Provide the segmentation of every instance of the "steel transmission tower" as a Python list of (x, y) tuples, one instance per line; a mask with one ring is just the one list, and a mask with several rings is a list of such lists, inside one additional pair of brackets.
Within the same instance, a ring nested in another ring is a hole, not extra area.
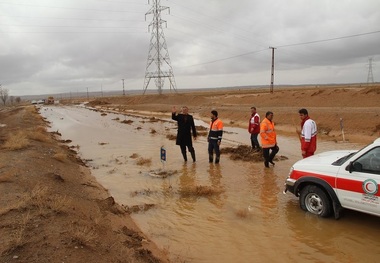
[(373, 58), (369, 58), (369, 67), (367, 79), (367, 84), (372, 83), (374, 83), (374, 80), (372, 70), (372, 62)]
[(161, 0), (152, 0), (152, 7), (145, 15), (153, 14), (153, 19), (149, 26), (149, 30), (151, 30), (151, 37), (149, 50), (146, 69), (144, 84), (144, 90), (143, 94), (145, 94), (151, 80), (153, 78), (158, 89), (159, 94), (162, 94), (162, 89), (164, 85), (164, 79), (168, 78), (170, 85), (170, 89), (176, 91), (176, 86), (172, 67), (170, 61), (169, 54), (162, 26), (166, 21), (161, 19), (161, 12), (167, 9), (170, 13), (169, 7), (165, 7), (160, 5)]

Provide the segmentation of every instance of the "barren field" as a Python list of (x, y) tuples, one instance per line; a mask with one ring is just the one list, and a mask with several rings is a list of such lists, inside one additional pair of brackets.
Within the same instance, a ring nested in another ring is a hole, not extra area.
[(191, 114), (208, 122), (211, 110), (215, 109), (219, 112), (219, 116), (225, 124), (230, 126), (247, 127), (250, 116), (250, 107), (254, 105), (263, 120), (267, 111), (274, 111), (274, 120), (278, 132), (292, 136), (296, 136), (295, 129), (299, 128), (300, 122), (297, 111), (301, 108), (307, 108), (310, 116), (317, 122), (320, 137), (325, 139), (338, 141), (343, 140), (340, 121), (342, 118), (345, 140), (353, 142), (369, 143), (379, 136), (380, 128), (380, 85), (369, 86), (365, 85), (335, 85), (337, 86), (287, 87), (275, 89), (273, 93), (269, 93), (267, 89), (255, 89), (233, 90), (223, 89), (212, 91), (203, 91), (188, 93), (176, 93), (157, 95), (134, 95), (119, 97), (100, 98), (92, 100), (90, 104), (101, 109), (112, 109), (122, 112), (130, 110), (144, 112), (148, 115), (159, 117), (161, 115), (170, 116), (173, 104), (179, 107), (185, 105), (189, 107)]

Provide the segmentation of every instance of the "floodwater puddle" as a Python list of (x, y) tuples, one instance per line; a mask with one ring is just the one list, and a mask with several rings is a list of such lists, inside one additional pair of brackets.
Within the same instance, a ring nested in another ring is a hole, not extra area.
[[(293, 195), (283, 195), (283, 184), (292, 164), (300, 158), (299, 139), (279, 136), (280, 156), (287, 157), (277, 160), (275, 167), (265, 168), (262, 162), (238, 160), (232, 160), (229, 153), (223, 153), (219, 165), (208, 163), (207, 142), (205, 136), (200, 136), (194, 143), (197, 159), (196, 163), (190, 162), (184, 163), (179, 148), (171, 138), (176, 135), (176, 125), (174, 121), (120, 114), (99, 112), (81, 107), (66, 107), (52, 106), (40, 108), (40, 114), (50, 122), (52, 132), (59, 132), (70, 145), (76, 146), (80, 157), (88, 162), (94, 176), (110, 193), (118, 203), (129, 208), (135, 221), (146, 234), (160, 247), (169, 251), (173, 262), (352, 262), (376, 262), (380, 253), (380, 220), (376, 217), (350, 211), (346, 211), (340, 220), (319, 218), (304, 212), (299, 208), (298, 201)], [(249, 145), (249, 135), (245, 129), (225, 127), (221, 148)], [(319, 152), (333, 149), (362, 148), (357, 145), (328, 142), (318, 142)], [(166, 162), (161, 162), (161, 148), (165, 149)], [(206, 123), (196, 120), (196, 126), (208, 127)]]

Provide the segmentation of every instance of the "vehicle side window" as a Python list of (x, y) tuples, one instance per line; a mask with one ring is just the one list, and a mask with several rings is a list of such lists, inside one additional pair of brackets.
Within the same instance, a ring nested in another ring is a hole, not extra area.
[(361, 172), (367, 173), (371, 173), (380, 174), (380, 147), (377, 147), (372, 149), (357, 159), (354, 164), (355, 166), (358, 162), (359, 163), (361, 167)]

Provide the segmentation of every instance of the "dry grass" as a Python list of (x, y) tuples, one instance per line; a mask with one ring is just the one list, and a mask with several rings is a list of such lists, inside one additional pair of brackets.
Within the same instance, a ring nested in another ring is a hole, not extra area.
[(55, 153), (53, 156), (53, 158), (61, 162), (65, 162), (67, 159), (67, 154), (63, 152), (57, 152), (59, 153)]
[(25, 207), (26, 207), (27, 201), (27, 199), (23, 197), (22, 198), (17, 201), (17, 202), (9, 204), (8, 206), (2, 207), (0, 209), (0, 216), (3, 215), (4, 215), (11, 211), (15, 210), (19, 210)]
[(96, 239), (97, 239), (97, 235), (94, 229), (91, 228), (86, 226), (74, 226), (72, 230), (71, 229), (72, 235), (72, 241), (77, 244), (80, 245), (85, 246), (89, 246), (90, 242)]
[(51, 138), (48, 134), (46, 128), (42, 126), (39, 126), (34, 129), (29, 131), (28, 132), (28, 138), (29, 138), (36, 141), (44, 142), (48, 142), (52, 139)]
[(147, 159), (149, 158), (145, 158), (141, 157), (137, 159), (136, 164), (140, 166), (147, 166), (151, 165), (152, 161), (151, 158)]
[(1, 252), (0, 255), (8, 255), (12, 253), (12, 252), (25, 245), (26, 242), (24, 237), (25, 235), (25, 230), (30, 217), (29, 218), (29, 213), (25, 215), (24, 215), (22, 220), (20, 224), (15, 228), (10, 241), (4, 248)]
[(9, 206), (1, 207), (0, 210), (0, 216), (6, 214), (11, 211), (15, 210), (20, 211), (30, 206), (34, 206), (38, 208), (40, 214), (44, 214), (42, 212), (44, 208), (48, 208), (49, 206), (47, 199), (48, 193), (48, 187), (44, 186), (37, 185), (27, 194), (21, 195), (17, 202), (13, 203), (12, 202)]
[(3, 148), (10, 150), (17, 150), (24, 149), (28, 147), (30, 143), (27, 137), (27, 133), (24, 131), (18, 131), (18, 132), (9, 136), (8, 140), (4, 143)]
[(53, 196), (49, 201), (49, 208), (56, 213), (59, 214), (64, 212), (66, 207), (69, 207), (70, 203), (70, 201), (66, 196), (60, 197), (62, 196)]
[(48, 187), (46, 186), (36, 185), (32, 190), (29, 196), (29, 200), (30, 204), (38, 208), (40, 214), (43, 214), (43, 209), (47, 207), (48, 207), (47, 197), (48, 195)]

